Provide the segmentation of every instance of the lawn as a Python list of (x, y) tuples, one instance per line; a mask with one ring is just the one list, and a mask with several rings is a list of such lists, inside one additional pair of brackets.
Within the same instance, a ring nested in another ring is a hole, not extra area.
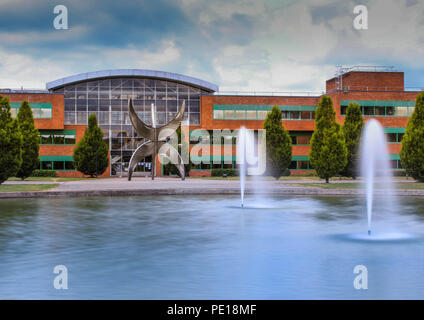
[[(92, 179), (91, 178), (71, 177), (29, 177), (24, 180), (25, 181), (38, 181), (55, 182), (74, 181), (84, 180), (88, 179)], [(13, 177), (11, 178), (10, 178), (6, 181), (23, 181), (19, 178)]]
[(1, 184), (0, 187), (0, 192), (22, 192), (41, 191), (48, 190), (56, 187), (60, 184)]

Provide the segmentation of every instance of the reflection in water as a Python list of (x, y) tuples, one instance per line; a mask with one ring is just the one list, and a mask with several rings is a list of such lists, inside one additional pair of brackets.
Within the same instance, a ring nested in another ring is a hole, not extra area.
[[(12, 200), (2, 200), (2, 211), (0, 217), (0, 298), (71, 298), (220, 299), (379, 298), (420, 298), (424, 288), (424, 280), (420, 275), (423, 268), (422, 240), (424, 200), (411, 198), (405, 200), (400, 212), (376, 213), (373, 222), (376, 232), (417, 236), (409, 241), (382, 241), (364, 242), (354, 236), (363, 233), (367, 224), (364, 205), (358, 198), (297, 196), (274, 198), (248, 210), (239, 207), (239, 198), (230, 196), (199, 196), (185, 197), (159, 196), (155, 197), (134, 197)], [(367, 265), (371, 284), (367, 292), (358, 292), (352, 287), (354, 265)], [(53, 289), (53, 267), (60, 264), (66, 265), (69, 272), (69, 288), (66, 292)]]

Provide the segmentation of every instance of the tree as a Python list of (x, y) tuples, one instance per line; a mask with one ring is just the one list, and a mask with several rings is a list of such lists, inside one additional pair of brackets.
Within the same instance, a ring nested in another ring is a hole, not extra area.
[(311, 164), (315, 169), (319, 177), (326, 180), (326, 184), (329, 182), (329, 178), (339, 173), (346, 166), (347, 160), (347, 149), (345, 143), (345, 139), (340, 124), (336, 123), (332, 100), (329, 96), (324, 96), (320, 99), (316, 114), (316, 127), (311, 139), (311, 143), (310, 160)]
[(31, 174), (39, 165), (39, 131), (35, 128), (34, 121), (32, 111), (28, 102), (24, 101), (21, 105), (18, 112), (17, 119), (19, 127), (22, 137), (22, 163), (20, 168), (16, 176), (23, 180), (31, 175)]
[(408, 175), (419, 181), (424, 182), (424, 91), (416, 97), (415, 109), (410, 119), (409, 119), (405, 134), (402, 140), (402, 147), (400, 153), (400, 160)]
[(9, 99), (0, 95), (0, 183), (2, 183), (10, 177), (15, 176), (20, 168), (22, 163), (22, 136), (19, 130), (19, 126), (17, 121), (11, 117)]
[(78, 143), (74, 149), (74, 153), (73, 158), (76, 169), (81, 172), (92, 177), (100, 175), (104, 173), (108, 166), (108, 145), (103, 139), (103, 133), (101, 129), (97, 124), (97, 119), (95, 114), (90, 114), (88, 121), (88, 126), (85, 131), (83, 138)]
[(343, 175), (349, 177), (356, 179), (357, 162), (358, 150), (361, 134), (364, 123), (363, 119), (360, 105), (356, 103), (350, 103), (347, 108), (346, 115), (343, 127), (343, 134), (344, 134), (347, 151), (347, 163), (345, 167), (342, 172)]
[[(181, 127), (180, 125), (176, 130), (176, 134), (178, 138), (178, 147), (177, 149), (179, 154), (182, 156), (182, 148), (184, 148), (184, 150), (188, 150), (188, 146), (186, 141), (184, 132), (182, 132)], [(179, 175), (179, 172), (176, 166), (169, 162), (168, 163), (164, 165), (164, 172), (168, 174), (175, 174)], [(185, 177), (189, 175), (188, 174), (191, 169), (192, 162), (189, 159), (189, 163), (184, 164)]]
[(291, 162), (292, 156), (292, 142), (289, 133), (284, 128), (282, 124), (282, 112), (276, 104), (267, 116), (267, 117), (264, 123), (264, 128), (266, 131), (266, 169), (268, 174), (278, 180), (282, 175), (288, 172), (288, 168)]

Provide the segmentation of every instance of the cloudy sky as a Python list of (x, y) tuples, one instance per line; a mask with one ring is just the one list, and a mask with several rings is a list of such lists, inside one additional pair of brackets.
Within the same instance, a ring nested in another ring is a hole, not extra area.
[[(260, 91), (323, 91), (326, 80), (334, 75), (336, 65), (392, 65), (405, 73), (407, 87), (424, 87), (424, 0), (418, 0), (233, 0), (119, 0), (54, 0), (0, 0), (0, 88), (44, 88), (46, 82), (77, 73), (106, 69), (125, 68), (153, 69), (178, 73), (200, 78), (219, 85), (221, 90)], [(353, 28), (354, 13), (353, 8), (359, 4), (367, 5), (369, 15), (369, 29), (358, 31)], [(53, 26), (54, 15), (53, 8), (60, 3), (68, 8), (69, 30), (56, 30)]]

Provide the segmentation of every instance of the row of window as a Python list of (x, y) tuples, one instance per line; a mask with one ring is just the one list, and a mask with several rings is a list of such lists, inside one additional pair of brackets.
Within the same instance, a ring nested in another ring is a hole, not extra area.
[[(50, 132), (46, 132), (40, 131), (40, 144), (43, 145), (75, 145), (76, 143), (76, 133), (67, 134), (60, 132), (56, 133)], [(75, 130), (71, 130), (73, 131), (75, 132)]]
[(75, 169), (73, 162), (74, 161), (49, 161), (41, 160), (40, 163), (40, 169), (42, 170), (46, 170), (65, 171), (74, 171)]
[[(294, 135), (290, 135), (292, 141), (292, 145), (310, 145), (311, 141), (312, 135)], [(386, 137), (386, 141), (389, 143), (401, 143), (402, 139), (403, 139), (404, 133), (385, 133)], [(235, 145), (237, 137), (223, 138), (225, 137), (219, 137), (216, 139), (214, 139), (214, 144), (230, 144)], [(211, 143), (207, 137), (191, 137), (190, 145), (195, 145), (200, 143), (208, 145)]]
[[(213, 119), (216, 120), (265, 120), (270, 110), (213, 110)], [(282, 111), (282, 120), (315, 120), (315, 111)]]
[[(411, 116), (414, 110), (414, 107), (400, 106), (361, 106), (362, 115), (365, 116), (377, 116), (375, 117), (383, 116), (402, 117), (406, 117)], [(341, 115), (346, 115), (347, 106), (341, 106)]]
[[(48, 119), (52, 118), (52, 109), (50, 108), (31, 108), (32, 110), (34, 120), (35, 119)], [(10, 110), (12, 118), (16, 118), (19, 110), (19, 108), (11, 108)]]
[[(218, 164), (214, 163), (209, 163), (209, 164), (201, 162), (200, 164), (193, 164), (190, 169), (196, 170), (200, 170), (221, 169), (233, 169), (237, 168), (237, 166), (236, 161), (232, 161), (232, 163), (224, 163), (224, 161), (222, 161), (222, 162)], [(289, 169), (294, 170), (311, 170), (313, 169), (308, 160), (304, 161), (292, 161), (290, 165)]]
[(386, 133), (386, 141), (389, 143), (401, 143), (404, 135), (404, 133)]
[[(65, 124), (72, 124), (85, 125), (87, 124), (89, 115), (96, 114), (98, 121), (98, 125), (131, 125), (131, 123), (127, 112), (120, 112), (116, 111), (108, 112), (91, 112), (82, 111), (78, 112), (64, 112), (64, 120)], [(156, 120), (158, 125), (163, 125), (167, 123), (172, 120), (175, 116), (177, 112), (156, 112)], [(200, 125), (200, 113), (189, 113), (185, 112), (184, 117), (184, 121), (188, 120), (191, 125)], [(149, 124), (151, 123), (151, 113), (146, 111), (147, 112), (137, 112), (141, 120)]]
[[(233, 163), (226, 163), (222, 162), (219, 164), (212, 163), (206, 164), (202, 162), (202, 163), (194, 165), (194, 163), (191, 167), (191, 169), (195, 170), (199, 170), (222, 169), (233, 169), (237, 168), (237, 165), (235, 161), (231, 162)], [(290, 170), (313, 170), (313, 168), (309, 160), (302, 160), (300, 161), (292, 161), (289, 167)], [(390, 160), (391, 168), (394, 169), (402, 169), (401, 163), (400, 160)]]

